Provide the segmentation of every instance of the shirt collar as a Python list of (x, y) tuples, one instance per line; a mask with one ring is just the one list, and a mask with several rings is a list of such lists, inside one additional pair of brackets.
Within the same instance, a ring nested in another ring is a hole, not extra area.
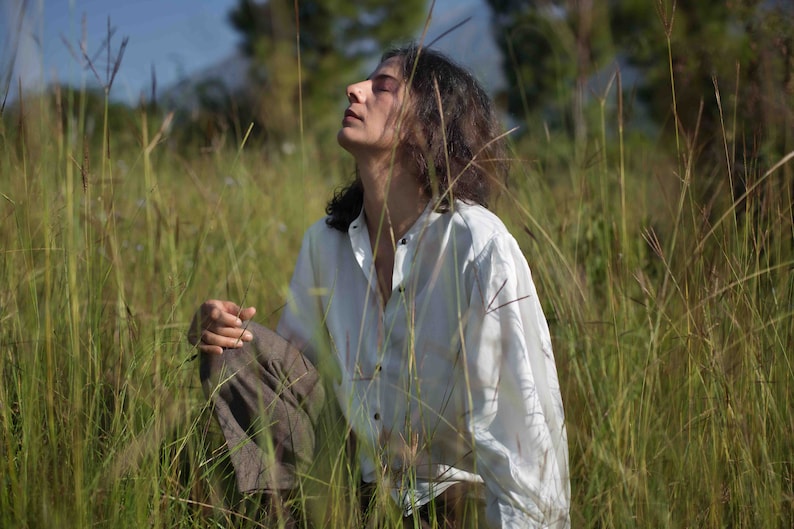
[(354, 221), (348, 226), (348, 234), (354, 255), (360, 267), (369, 281), (373, 263), (370, 240), (366, 226), (366, 221), (362, 205), (360, 213)]
[[(364, 210), (362, 205), (360, 213), (348, 228), (348, 234), (355, 258), (368, 280), (372, 279), (370, 275), (373, 269), (373, 261), (371, 243), (368, 232)], [(436, 201), (431, 200), (414, 223), (397, 243), (398, 253), (401, 246), (410, 246), (415, 250), (417, 241), (428, 227), (442, 215), (435, 210)]]
[[(431, 200), (414, 223), (398, 242), (398, 246), (402, 240), (409, 241), (421, 235), (422, 231), (435, 221), (441, 214), (435, 210), (436, 202)], [(351, 222), (348, 228), (348, 235), (355, 251), (358, 246), (365, 246), (371, 250), (371, 246), (368, 233), (365, 213), (364, 212), (363, 205), (355, 220)]]

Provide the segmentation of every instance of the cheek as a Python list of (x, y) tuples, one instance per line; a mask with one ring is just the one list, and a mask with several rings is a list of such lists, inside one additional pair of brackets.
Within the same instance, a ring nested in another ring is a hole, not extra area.
[(397, 139), (397, 132), (394, 124), (387, 124), (383, 129), (380, 135), (377, 139), (376, 143), (380, 146), (385, 147), (391, 147)]
[(399, 117), (399, 111), (389, 113), (389, 115), (385, 117), (379, 138), (379, 143), (384, 144), (393, 142), (397, 137)]
[(386, 120), (384, 133), (388, 133), (394, 138), (401, 140), (405, 139), (407, 135), (406, 132), (407, 119), (410, 109), (406, 106), (398, 99), (396, 99)]

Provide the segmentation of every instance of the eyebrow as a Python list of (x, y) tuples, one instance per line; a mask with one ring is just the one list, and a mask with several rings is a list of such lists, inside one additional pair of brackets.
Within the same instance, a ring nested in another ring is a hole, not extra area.
[(399, 82), (401, 81), (396, 77), (392, 75), (384, 73), (379, 73), (375, 75), (368, 77), (367, 80), (375, 81), (380, 80), (393, 80)]

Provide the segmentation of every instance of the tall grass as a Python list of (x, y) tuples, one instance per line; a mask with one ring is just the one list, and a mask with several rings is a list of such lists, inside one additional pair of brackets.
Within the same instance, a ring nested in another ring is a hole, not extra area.
[[(42, 98), (25, 100), (5, 123), (2, 133), (2, 194), (0, 328), (3, 361), (0, 388), (0, 476), (0, 524), (4, 527), (45, 526), (134, 525), (181, 526), (204, 495), (195, 492), (207, 470), (199, 464), (208, 456), (198, 451), (208, 426), (192, 351), (184, 342), (184, 331), (191, 311), (209, 293), (255, 302), (266, 321), (279, 308), (309, 212), (323, 210), (322, 191), (313, 196), (295, 185), (294, 161), (265, 161), (256, 150), (195, 155), (191, 160), (157, 142), (161, 118), (142, 113), (131, 131), (110, 131), (110, 148), (93, 143), (84, 126), (84, 115), (66, 115), (66, 109), (83, 107)], [(315, 187), (324, 188), (340, 175), (313, 170)], [(127, 134), (138, 139), (139, 148), (114, 149), (114, 140)]]
[[(574, 147), (551, 137), (546, 144), (523, 145), (524, 152), (534, 151), (535, 161), (521, 163), (515, 177), (519, 182), (504, 208), (533, 268), (551, 322), (563, 387), (571, 449), (574, 527), (790, 527), (794, 521), (792, 382), (792, 348), (794, 341), (794, 248), (792, 151), (746, 175), (747, 191), (742, 195), (697, 196), (692, 182), (706, 176), (698, 172), (694, 147), (665, 156), (658, 146), (640, 137), (608, 139), (603, 133), (587, 146), (596, 155), (577, 158)], [(730, 189), (730, 159), (717, 177), (719, 187)]]
[[(220, 439), (198, 385), (196, 356), (183, 337), (194, 308), (208, 295), (257, 305), (261, 323), (275, 325), (304, 227), (321, 215), (329, 192), (352, 172), (352, 161), (319, 148), (307, 137), (302, 154), (273, 154), (245, 144), (208, 152), (176, 149), (168, 140), (168, 117), (142, 110), (125, 130), (109, 130), (97, 139), (87, 124), (84, 95), (30, 98), (6, 112), (0, 125), (0, 511), (1, 527), (155, 527), (260, 526), (256, 512), (231, 491)], [(527, 254), (550, 322), (565, 400), (571, 450), (573, 527), (791, 527), (794, 523), (794, 420), (792, 408), (794, 329), (792, 155), (785, 153), (749, 174), (745, 196), (698, 197), (693, 184), (705, 176), (696, 163), (697, 138), (670, 154), (624, 127), (621, 116), (602, 103), (596, 132), (583, 148), (557, 137), (515, 143), (512, 185), (496, 205)], [(319, 516), (334, 515), (337, 527), (350, 524), (353, 501), (345, 491), (353, 475), (339, 445), (329, 445), (318, 463), (334, 483), (330, 497), (316, 497), (310, 484), (303, 498)], [(730, 162), (718, 177), (729, 190)]]

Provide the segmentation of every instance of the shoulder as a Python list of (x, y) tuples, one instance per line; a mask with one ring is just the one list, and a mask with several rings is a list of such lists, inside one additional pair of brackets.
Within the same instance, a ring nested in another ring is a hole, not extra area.
[(333, 228), (326, 223), (327, 217), (323, 217), (311, 224), (305, 231), (302, 238), (299, 260), (308, 261), (313, 263), (318, 260), (324, 260), (327, 258), (333, 258), (344, 248), (350, 246), (348, 234)]
[(305, 245), (308, 241), (314, 244), (321, 243), (319, 244), (340, 240), (347, 237), (346, 233), (332, 227), (328, 223), (328, 219), (331, 217), (325, 216), (316, 221), (305, 230), (303, 237)]
[(496, 214), (482, 206), (470, 204), (458, 201), (450, 214), (450, 220), (457, 234), (462, 234), (468, 239), (470, 251), (474, 256), (482, 253), (505, 245), (512, 246), (516, 242), (503, 222)]

